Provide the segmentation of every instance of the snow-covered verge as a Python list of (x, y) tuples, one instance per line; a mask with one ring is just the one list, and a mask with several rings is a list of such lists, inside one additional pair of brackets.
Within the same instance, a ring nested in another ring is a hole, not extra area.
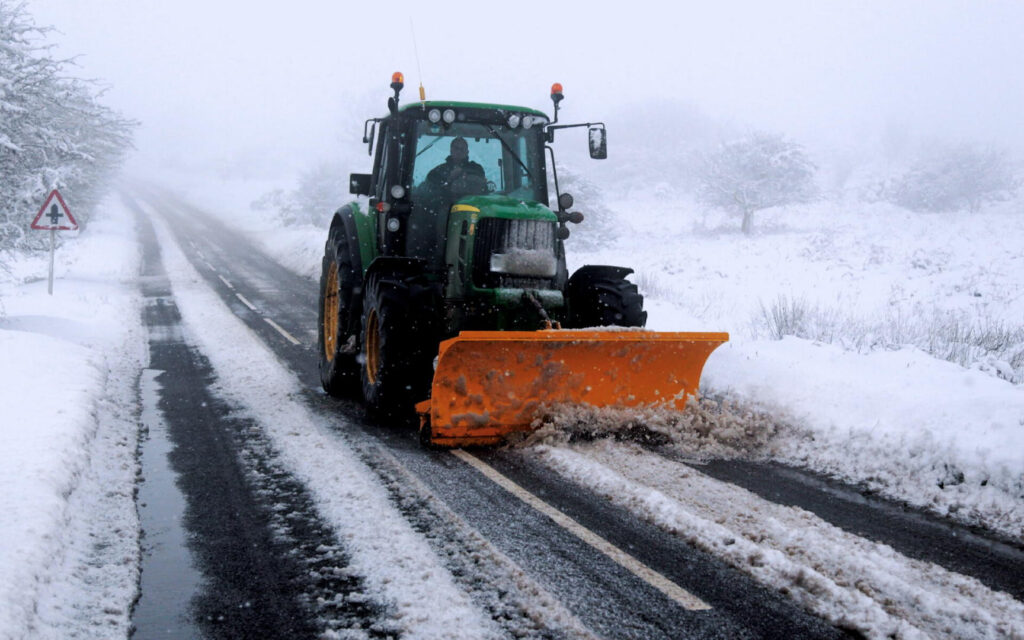
[[(362, 578), (366, 597), (384, 607), (382, 626), (408, 638), (503, 638), (504, 632), (458, 584), (426, 540), (398, 510), (376, 473), (363, 462), (353, 444), (333, 425), (307, 408), (299, 382), (266, 346), (222, 302), (187, 261), (162, 220), (153, 215), (164, 263), (183, 322), (186, 340), (197, 345), (209, 359), (217, 375), (215, 391), (262, 427), (282, 464), (309, 489), (319, 514), (335, 531), (350, 561), (344, 570)], [(551, 599), (534, 595), (533, 625), (574, 626), (573, 617)], [(586, 636), (580, 628), (573, 635)]]
[(10, 273), (0, 287), (0, 350), (5, 355), (0, 370), (0, 432), (3, 444), (0, 448), (0, 618), (0, 638), (106, 638), (127, 636), (130, 610), (137, 589), (139, 565), (139, 526), (134, 500), (138, 427), (135, 412), (136, 379), (147, 355), (136, 284), (139, 256), (132, 217), (114, 198), (100, 205), (86, 231), (68, 237), (56, 255), (54, 295), (47, 295), (47, 257), (13, 260)]
[(1024, 540), (1024, 389), (977, 370), (970, 370), (931, 357), (915, 348), (859, 354), (830, 345), (789, 338), (777, 342), (739, 343), (725, 346), (707, 372), (706, 383), (711, 389), (728, 389), (730, 397), (775, 417), (775, 433), (757, 454), (852, 480), (869, 488), (956, 519), (1000, 531), (1018, 540)]

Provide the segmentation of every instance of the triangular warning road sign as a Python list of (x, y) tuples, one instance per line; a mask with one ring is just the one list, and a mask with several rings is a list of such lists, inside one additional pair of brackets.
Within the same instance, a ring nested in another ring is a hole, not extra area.
[[(58, 191), (54, 189), (48, 196), (31, 224), (31, 229), (44, 230), (78, 230), (78, 224)], [(47, 220), (40, 222), (44, 216)]]

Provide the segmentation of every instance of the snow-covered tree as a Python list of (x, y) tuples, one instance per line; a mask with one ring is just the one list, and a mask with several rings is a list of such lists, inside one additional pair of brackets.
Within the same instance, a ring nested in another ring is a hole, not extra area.
[(808, 201), (816, 195), (814, 180), (816, 167), (809, 159), (801, 146), (778, 135), (758, 132), (733, 141), (721, 144), (717, 149), (703, 156), (698, 197), (704, 203), (743, 214), (742, 231), (747, 234), (752, 231), (753, 215), (756, 211), (771, 207)]
[(310, 225), (326, 228), (330, 224), (334, 211), (352, 199), (348, 190), (347, 174), (339, 162), (322, 162), (305, 170), (299, 175), (297, 188), (287, 192), (282, 189), (276, 189), (264, 194), (251, 204), (254, 209), (269, 212), (280, 220), (282, 226), (293, 226)]
[(131, 132), (134, 124), (98, 102), (102, 92), (92, 83), (71, 77), (66, 73), (70, 62), (53, 58), (49, 47), (42, 43), (50, 29), (36, 26), (26, 11), (24, 4), (0, 0), (0, 248), (8, 250), (33, 247), (42, 244), (44, 234), (29, 235), (28, 230), (34, 207), (39, 205), (49, 190), (59, 187), (67, 200), (73, 202), (77, 218), (82, 225), (131, 144)]
[(1007, 152), (1003, 150), (966, 144), (932, 146), (921, 153), (918, 159), (907, 172), (887, 185), (886, 192), (887, 198), (894, 203), (916, 211), (948, 211), (965, 210), (976, 212), (985, 204), (1006, 200), (1014, 196), (1021, 183)]

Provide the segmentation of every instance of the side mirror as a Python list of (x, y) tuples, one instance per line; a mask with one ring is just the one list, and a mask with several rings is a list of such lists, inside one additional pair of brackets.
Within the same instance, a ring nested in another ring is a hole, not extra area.
[(371, 174), (358, 174), (354, 173), (350, 175), (350, 194), (363, 195), (367, 196), (371, 194)]
[(594, 159), (607, 159), (607, 137), (605, 128), (599, 125), (588, 128), (588, 136), (590, 157)]
[(374, 139), (376, 122), (371, 119), (364, 122), (364, 130), (363, 143), (368, 144), (368, 155), (372, 155), (373, 149), (373, 143)]

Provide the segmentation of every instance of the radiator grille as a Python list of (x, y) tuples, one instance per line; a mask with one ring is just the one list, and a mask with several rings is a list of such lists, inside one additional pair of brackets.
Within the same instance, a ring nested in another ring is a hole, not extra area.
[(548, 289), (553, 288), (553, 278), (541, 278), (495, 273), (490, 270), (491, 255), (517, 249), (550, 251), (553, 257), (556, 253), (555, 222), (535, 220), (515, 220), (486, 218), (478, 221), (474, 243), (473, 280), (476, 286), (483, 288), (496, 288), (500, 287), (517, 288)]

